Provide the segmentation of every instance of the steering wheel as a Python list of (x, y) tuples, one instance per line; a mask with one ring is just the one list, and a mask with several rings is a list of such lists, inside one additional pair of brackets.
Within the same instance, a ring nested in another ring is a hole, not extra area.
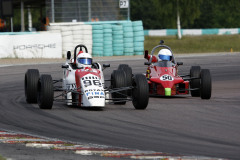
[(79, 47), (81, 52), (83, 47), (84, 48), (86, 53), (88, 53), (87, 47), (85, 45), (79, 44), (81, 45), (77, 45), (74, 50), (74, 62), (76, 62), (77, 50)]

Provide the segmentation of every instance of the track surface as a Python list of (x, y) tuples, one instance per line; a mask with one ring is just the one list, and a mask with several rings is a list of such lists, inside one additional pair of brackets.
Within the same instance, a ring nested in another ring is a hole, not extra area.
[[(175, 60), (184, 62), (184, 66), (180, 66), (179, 73), (188, 75), (191, 65), (199, 65), (203, 68), (207, 68), (211, 71), (213, 83), (213, 89), (212, 98), (208, 100), (186, 96), (166, 98), (158, 97), (151, 97), (147, 109), (142, 111), (135, 110), (130, 101), (125, 105), (107, 105), (105, 109), (101, 110), (91, 110), (69, 107), (59, 103), (55, 103), (52, 110), (40, 110), (36, 104), (27, 104), (25, 100), (24, 89), (24, 75), (27, 69), (32, 68), (38, 68), (42, 74), (52, 74), (54, 79), (58, 79), (62, 77), (61, 64), (31, 65), (0, 68), (0, 111), (0, 128), (16, 131), (20, 131), (32, 134), (72, 141), (88, 143), (93, 143), (146, 150), (151, 150), (161, 152), (179, 153), (183, 154), (236, 159), (240, 159), (240, 54), (231, 55), (187, 57), (177, 58)], [(143, 65), (144, 60), (129, 60), (124, 62), (120, 61), (110, 61), (105, 63), (111, 63), (111, 68), (105, 69), (106, 80), (109, 76), (113, 69), (116, 69), (119, 63), (128, 63), (132, 68), (134, 73), (144, 73), (147, 67)]]

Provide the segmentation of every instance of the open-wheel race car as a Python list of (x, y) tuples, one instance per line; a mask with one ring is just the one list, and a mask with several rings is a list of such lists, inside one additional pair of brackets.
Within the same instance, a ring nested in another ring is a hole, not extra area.
[[(176, 62), (172, 51), (170, 47), (166, 45), (163, 45), (164, 41), (161, 41), (159, 45), (153, 48), (150, 56), (146, 50), (145, 52), (144, 58), (149, 61), (144, 64), (149, 66), (148, 67), (146, 72), (146, 76), (148, 80), (149, 88), (149, 94), (152, 95), (170, 96), (179, 95), (189, 94), (189, 90), (192, 97), (200, 97), (203, 99), (210, 99), (211, 97), (212, 84), (210, 71), (207, 69), (203, 69), (199, 66), (192, 66), (190, 70), (190, 74), (186, 75), (178, 75), (178, 67), (184, 63), (180, 62)], [(156, 57), (154, 53), (158, 48), (162, 48)]]
[(105, 83), (103, 71), (105, 68), (110, 67), (110, 64), (101, 64), (96, 62), (92, 62), (92, 58), (87, 49), (85, 45), (77, 45), (74, 50), (74, 56), (71, 60), (71, 52), (68, 50), (66, 63), (62, 65), (63, 71), (63, 78), (59, 80), (53, 80), (51, 75), (44, 74), (40, 75), (38, 69), (28, 69), (25, 75), (25, 95), (27, 103), (37, 103), (41, 109), (51, 109), (54, 101), (60, 102), (64, 102), (68, 105), (74, 105), (82, 107), (105, 107), (105, 104), (124, 104), (128, 101), (132, 101), (135, 109), (144, 109), (147, 107), (149, 98), (148, 89), (149, 91), (147, 80), (145, 76), (141, 74), (132, 75), (132, 68), (125, 64), (120, 64), (117, 70), (114, 70), (111, 75), (111, 79), (105, 81), (111, 81), (107, 87)]

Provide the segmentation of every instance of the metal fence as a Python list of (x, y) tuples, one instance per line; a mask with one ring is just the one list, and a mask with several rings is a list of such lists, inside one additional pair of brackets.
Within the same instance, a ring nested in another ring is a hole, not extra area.
[(94, 21), (107, 21), (124, 20), (128, 20), (129, 18), (129, 10), (126, 8), (119, 8), (119, 0), (46, 0), (46, 14), (49, 18), (50, 22), (71, 22), (75, 21), (79, 22)]

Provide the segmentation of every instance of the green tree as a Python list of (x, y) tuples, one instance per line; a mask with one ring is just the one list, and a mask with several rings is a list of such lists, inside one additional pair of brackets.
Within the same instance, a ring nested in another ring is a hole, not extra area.
[(240, 17), (240, 13), (239, 11), (240, 5), (240, 1), (232, 0), (224, 1), (226, 0), (218, 0), (216, 4), (216, 0), (204, 0), (202, 4), (200, 9), (201, 13), (202, 13), (200, 17), (196, 19), (194, 25), (191, 26), (194, 28), (238, 28), (240, 25), (240, 20), (239, 22)]
[(200, 17), (201, 13), (200, 9), (202, 2), (202, 0), (179, 0), (179, 7), (181, 20), (181, 24), (182, 28), (187, 28), (191, 27), (194, 23), (195, 19), (198, 19), (196, 18)]
[[(177, 1), (175, 0), (147, 0), (149, 1), (143, 0), (132, 0), (131, 3), (131, 20), (143, 20), (144, 26), (147, 29), (158, 29), (169, 28), (169, 29), (177, 27), (176, 23), (177, 15)], [(200, 16), (200, 6), (202, 2), (202, 0), (179, 0), (179, 4), (181, 20), (182, 27), (186, 28), (190, 26), (194, 23), (194, 20)]]

